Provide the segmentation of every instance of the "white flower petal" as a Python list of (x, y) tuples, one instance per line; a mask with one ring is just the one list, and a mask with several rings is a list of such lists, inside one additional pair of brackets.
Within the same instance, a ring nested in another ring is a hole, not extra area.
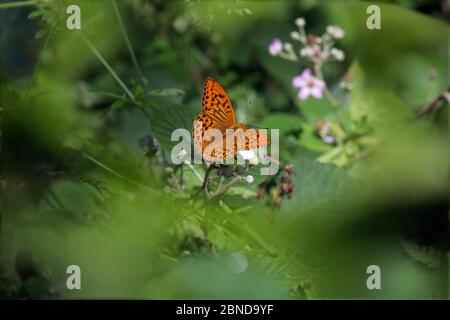
[(310, 88), (308, 87), (303, 87), (299, 92), (298, 96), (300, 100), (305, 100), (309, 97), (310, 93)]
[(296, 88), (301, 88), (306, 86), (307, 84), (307, 80), (303, 77), (300, 75), (296, 76), (295, 76), (292, 81), (292, 85)]
[(312, 87), (310, 91), (310, 94), (314, 97), (318, 99), (321, 99), (323, 95), (323, 89), (321, 89), (318, 87)]
[(300, 17), (296, 19), (295, 22), (296, 25), (301, 28), (305, 26), (306, 24), (306, 22), (304, 18)]

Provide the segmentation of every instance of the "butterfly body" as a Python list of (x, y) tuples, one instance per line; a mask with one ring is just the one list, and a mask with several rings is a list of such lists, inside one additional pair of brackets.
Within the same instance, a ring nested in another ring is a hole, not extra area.
[(204, 90), (202, 100), (202, 112), (195, 118), (192, 134), (194, 142), (194, 146), (203, 156), (207, 161), (220, 161), (236, 155), (238, 151), (255, 149), (270, 142), (268, 136), (256, 129), (248, 129), (244, 123), (236, 123), (235, 114), (230, 101), (226, 93), (219, 83), (209, 77), (205, 82)]

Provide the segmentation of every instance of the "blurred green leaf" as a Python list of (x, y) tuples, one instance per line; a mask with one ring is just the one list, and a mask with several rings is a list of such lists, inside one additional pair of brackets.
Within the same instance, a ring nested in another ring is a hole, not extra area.
[(261, 128), (274, 129), (279, 129), (281, 134), (285, 134), (294, 130), (300, 129), (303, 121), (301, 117), (297, 116), (287, 113), (283, 113), (273, 113), (266, 117), (263, 121), (260, 126)]
[(175, 88), (165, 88), (163, 89), (157, 89), (149, 91), (148, 94), (151, 96), (170, 97), (177, 96), (181, 96), (185, 94), (183, 90)]
[(116, 110), (122, 107), (127, 104), (127, 101), (125, 100), (118, 100), (114, 102), (111, 106), (111, 110)]
[(354, 184), (353, 180), (349, 176), (346, 171), (332, 164), (325, 164), (306, 159), (303, 159), (294, 164), (294, 193), (292, 199), (285, 200), (282, 206), (282, 210), (293, 215), (298, 215), (312, 209), (339, 208), (346, 194)]

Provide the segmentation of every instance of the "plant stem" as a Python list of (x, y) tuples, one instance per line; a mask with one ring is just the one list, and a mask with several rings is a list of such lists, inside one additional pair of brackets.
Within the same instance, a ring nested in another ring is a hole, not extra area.
[(333, 96), (326, 83), (324, 79), (323, 75), (321, 71), (321, 64), (315, 64), (314, 69), (314, 71), (317, 77), (322, 81), (323, 81), (325, 87), (324, 92), (333, 109), (336, 121), (341, 127), (343, 129), (345, 128), (344, 127), (339, 115), (338, 111), (340, 106), (338, 102)]
[(82, 34), (82, 39), (91, 50), (105, 67), (122, 88), (125, 92), (130, 98), (133, 102), (135, 101), (135, 97), (131, 91), (128, 88), (109, 64), (93, 45), (89, 40), (89, 39)]
[(231, 186), (240, 181), (243, 179), (241, 176), (235, 176), (230, 182), (224, 186), (217, 189), (209, 198), (209, 200), (211, 200), (217, 197), (227, 191)]
[[(46, 50), (50, 39), (53, 34), (53, 31), (54, 30), (50, 31), (46, 37), (44, 44), (40, 52), (35, 68), (33, 72), (32, 78), (32, 82), (35, 82), (37, 73), (39, 69), (42, 62), (42, 57), (45, 51)], [(30, 94), (31, 87), (27, 89), (26, 98), (27, 100)]]
[(38, 4), (39, 1), (37, 0), (31, 0), (27, 1), (19, 1), (6, 3), (0, 4), (0, 10), (3, 9), (17, 8), (21, 7), (32, 6)]
[(208, 187), (210, 174), (211, 174), (212, 170), (216, 168), (217, 167), (213, 164), (212, 164), (207, 168), (203, 182), (203, 184), (201, 190), (203, 190), (209, 199)]
[(142, 71), (138, 62), (126, 30), (121, 16), (116, 2), (117, 1), (113, 0), (112, 3), (119, 22), (120, 27), (123, 35), (130, 55), (134, 66), (140, 78), (141, 84), (145, 87), (144, 81), (144, 77), (142, 73)]
[(198, 179), (202, 182), (203, 182), (203, 180), (201, 176), (198, 172), (192, 165), (193, 164), (189, 163), (186, 159), (184, 162), (191, 170)]

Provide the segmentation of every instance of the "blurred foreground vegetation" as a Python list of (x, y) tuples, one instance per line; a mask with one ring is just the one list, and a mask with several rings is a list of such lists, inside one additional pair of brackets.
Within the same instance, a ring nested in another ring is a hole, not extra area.
[[(4, 0), (0, 1), (0, 101), (2, 125), (2, 194), (0, 260), (0, 297), (5, 299), (84, 298), (201, 299), (448, 299), (448, 74), (449, 30), (445, 20), (449, 8), (437, 1), (381, 1), (382, 30), (368, 30), (366, 24), (368, 3), (360, 1), (154, 1), (136, 0), (114, 1), (76, 1), (82, 11), (82, 31), (65, 29), (67, 1), (34, 1), (28, 6), (10, 8)], [(191, 130), (193, 119), (200, 113), (203, 82), (210, 75), (220, 82), (229, 95), (238, 119), (256, 127), (280, 129), (280, 172), (273, 178), (258, 175), (259, 166), (232, 167), (213, 172), (210, 188), (219, 191), (237, 176), (252, 175), (254, 182), (237, 181), (212, 198), (201, 192), (206, 165), (173, 165), (170, 159), (172, 130), (179, 127)], [(343, 61), (331, 61), (319, 67), (330, 96), (300, 100), (291, 80), (311, 65), (298, 54), (296, 62), (271, 55), (267, 49), (274, 38), (294, 43), (295, 53), (301, 48), (289, 37), (298, 17), (304, 17), (308, 34), (319, 36), (330, 26), (339, 26), (346, 34), (335, 43), (345, 54)], [(66, 290), (67, 265), (80, 265), (82, 272), (82, 290)], [(382, 290), (370, 290), (366, 286), (368, 265), (380, 265), (382, 274)]]

